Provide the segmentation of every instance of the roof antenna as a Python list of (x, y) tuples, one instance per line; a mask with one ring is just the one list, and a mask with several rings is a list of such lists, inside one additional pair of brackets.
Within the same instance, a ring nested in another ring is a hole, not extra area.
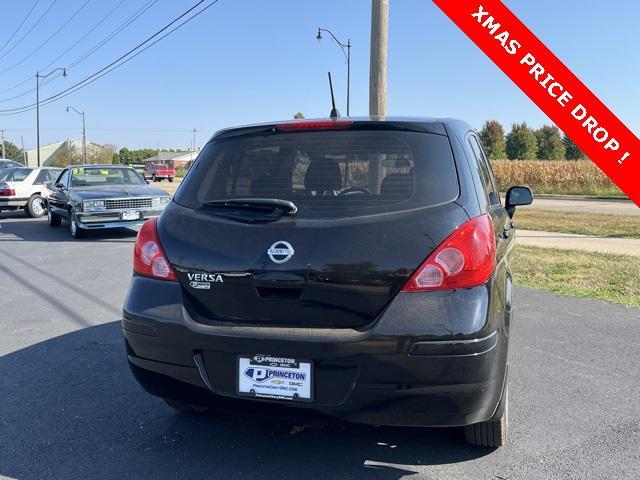
[(336, 109), (335, 102), (334, 94), (332, 84), (331, 74), (332, 73), (328, 72), (329, 83), (331, 95), (332, 105), (332, 109), (330, 114), (330, 118), (335, 119), (340, 117), (340, 112)]

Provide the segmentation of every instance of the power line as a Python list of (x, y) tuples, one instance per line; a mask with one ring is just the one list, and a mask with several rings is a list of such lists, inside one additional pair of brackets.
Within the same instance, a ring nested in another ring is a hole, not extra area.
[(7, 40), (0, 48), (0, 53), (7, 46), (17, 33), (27, 20), (30, 16), (33, 11), (38, 4), (40, 0), (36, 0), (32, 7), (31, 8), (15, 30)]
[[(103, 23), (117, 10), (125, 3), (125, 0), (121, 0), (117, 5), (104, 16), (91, 28), (81, 37), (61, 54), (41, 69), (45, 70), (51, 66), (75, 47), (88, 36), (97, 28)], [(155, 3), (156, 0), (152, 3)]]
[[(194, 5), (177, 18), (155, 34), (150, 37), (139, 45), (106, 67), (97, 72), (74, 85), (52, 96), (47, 98), (40, 102), (41, 106), (46, 105), (53, 102), (87, 86), (130, 61), (189, 22), (219, 1), (215, 0), (211, 3), (169, 31), (126, 59), (121, 60), (126, 56), (184, 16), (205, 1), (201, 0)], [(36, 104), (33, 104), (30, 109), (34, 109)]]
[(29, 54), (21, 60), (11, 66), (0, 71), (0, 73), (5, 73), (20, 65), (29, 59), (50, 41), (68, 25), (85, 7), (91, 0), (86, 0), (80, 7), (80, 8), (75, 11), (72, 16), (67, 19), (58, 29), (35, 49)]
[[(88, 85), (126, 63), (145, 51), (204, 12), (209, 8), (217, 3), (220, 0), (214, 0), (206, 6), (163, 35), (152, 42), (149, 42), (190, 13), (206, 0), (200, 0), (192, 6), (166, 25), (133, 48), (109, 64), (83, 80), (41, 101), (39, 105), (43, 106), (66, 96)], [(36, 107), (36, 103), (10, 109), (0, 110), (0, 115), (10, 115), (22, 113), (32, 110)], [(136, 52), (139, 48), (148, 43), (148, 45)]]
[[(70, 65), (66, 67), (67, 71), (76, 66), (94, 53), (124, 30), (154, 5), (159, 0), (150, 0), (106, 37), (76, 59)], [(32, 75), (21, 82), (11, 87), (0, 91), (0, 93), (4, 93), (14, 89), (33, 80)], [(0, 102), (10, 101), (28, 94), (35, 91), (35, 87), (14, 96), (1, 100)], [(61, 76), (61, 73), (57, 73), (52, 76), (41, 83), (41, 87), (53, 81)], [(40, 70), (45, 70), (52, 65), (65, 54), (62, 54)], [(72, 48), (72, 46), (67, 52)]]
[(44, 12), (36, 21), (26, 33), (3, 54), (0, 57), (0, 59), (4, 58), (8, 54), (16, 48), (33, 30), (47, 14), (55, 4), (58, 0), (52, 0), (51, 4), (47, 8)]
[(67, 68), (68, 70), (76, 66), (86, 59), (118, 34), (144, 13), (152, 6), (158, 1), (156, 0), (151, 0), (139, 10), (139, 13), (136, 13), (133, 18), (126, 22), (118, 28), (101, 42), (70, 64)]
[[(103, 23), (117, 10), (125, 3), (125, 0), (121, 0), (118, 4), (105, 15), (95, 24), (81, 37), (56, 58), (39, 70), (44, 71), (47, 69), (75, 47), (83, 40), (92, 33)], [(7, 98), (0, 100), (0, 103), (2, 103), (16, 99), (35, 91), (35, 87), (31, 89)], [(2, 93), (12, 90), (26, 83), (32, 82), (33, 76), (31, 75), (21, 82), (7, 89), (0, 91)]]

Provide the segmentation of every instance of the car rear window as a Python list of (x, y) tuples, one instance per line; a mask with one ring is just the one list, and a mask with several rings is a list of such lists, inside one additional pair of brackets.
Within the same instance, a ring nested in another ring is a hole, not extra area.
[(28, 175), (32, 172), (33, 169), (25, 168), (10, 168), (0, 172), (0, 181), (7, 182), (20, 182), (26, 179)]
[(174, 199), (179, 204), (196, 209), (211, 201), (244, 198), (275, 198), (294, 202), (298, 209), (296, 218), (309, 218), (330, 219), (399, 211), (444, 203), (456, 199), (459, 192), (457, 175), (448, 137), (436, 134), (374, 130), (293, 132), (225, 138), (211, 141), (203, 149)]

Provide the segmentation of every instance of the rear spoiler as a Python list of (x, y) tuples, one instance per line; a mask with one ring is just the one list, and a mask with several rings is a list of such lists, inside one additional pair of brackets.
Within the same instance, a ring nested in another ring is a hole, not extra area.
[[(224, 129), (215, 133), (211, 140), (244, 136), (259, 135), (297, 131), (321, 131), (329, 129), (347, 129), (352, 131), (359, 130), (403, 131), (410, 132), (427, 133), (448, 136), (443, 122), (434, 121), (423, 122), (401, 121), (350, 120), (346, 119), (332, 120), (322, 119), (320, 120), (303, 120), (298, 123), (291, 121)], [(305, 128), (294, 128), (293, 125), (305, 125)], [(336, 125), (332, 128), (328, 128), (327, 125)]]

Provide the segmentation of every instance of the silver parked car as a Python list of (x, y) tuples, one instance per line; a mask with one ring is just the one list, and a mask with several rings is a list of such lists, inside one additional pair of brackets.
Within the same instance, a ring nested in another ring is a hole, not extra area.
[(87, 230), (100, 229), (135, 227), (143, 224), (145, 220), (158, 216), (169, 202), (171, 197), (161, 189), (150, 187), (142, 176), (134, 168), (111, 165), (78, 165), (65, 168), (55, 181), (47, 184), (43, 195), (45, 199), (50, 227), (58, 227), (63, 219), (69, 223), (71, 235), (75, 238), (85, 237)]

